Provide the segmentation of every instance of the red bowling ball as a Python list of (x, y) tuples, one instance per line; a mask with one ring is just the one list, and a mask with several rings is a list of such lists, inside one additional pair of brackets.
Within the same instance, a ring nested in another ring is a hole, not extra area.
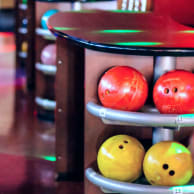
[(56, 44), (50, 44), (45, 47), (43, 49), (41, 53), (41, 61), (43, 64), (50, 65), (56, 65)]
[(156, 83), (154, 87), (153, 94), (153, 98), (155, 105), (160, 112), (160, 113), (171, 114), (183, 114), (194, 113), (194, 74), (190, 72), (183, 70), (175, 70), (166, 73), (159, 78)]
[(101, 77), (98, 87), (98, 95), (101, 102), (103, 106), (115, 109), (131, 111), (136, 111), (140, 109), (144, 104), (147, 98), (148, 92), (148, 85), (146, 80), (142, 74), (135, 69), (131, 67), (125, 66), (118, 66), (110, 69)]

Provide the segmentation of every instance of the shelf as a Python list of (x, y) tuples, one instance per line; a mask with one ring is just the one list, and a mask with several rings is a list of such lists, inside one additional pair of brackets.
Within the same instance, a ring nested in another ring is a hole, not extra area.
[(88, 180), (99, 187), (103, 190), (107, 190), (107, 192), (110, 191), (109, 193), (114, 193), (114, 192), (118, 193), (129, 194), (175, 194), (192, 194), (194, 190), (194, 181), (193, 178), (189, 184), (190, 185), (178, 186), (171, 187), (163, 186), (153, 186), (148, 184), (143, 178), (137, 181), (135, 182), (137, 183), (130, 183), (113, 180), (104, 177), (98, 173), (92, 168), (87, 168), (85, 172), (85, 174)]
[(42, 36), (46, 39), (51, 40), (56, 40), (56, 38), (49, 30), (40, 28), (36, 28), (36, 34)]
[(28, 8), (27, 4), (19, 4), (19, 9), (23, 10), (27, 10)]
[(92, 102), (88, 102), (87, 107), (88, 112), (97, 117), (101, 118), (104, 123), (107, 124), (116, 125), (137, 126), (158, 127), (168, 127), (173, 130), (180, 127), (190, 127), (194, 126), (194, 114), (185, 114), (181, 115), (175, 114), (162, 114), (158, 113), (155, 109), (151, 108), (149, 109), (144, 107), (143, 111), (147, 111), (145, 112), (136, 112), (122, 111), (109, 108), (106, 108), (100, 105), (96, 104)]
[(56, 102), (52, 100), (45, 99), (38, 97), (36, 97), (35, 100), (36, 104), (46, 110), (50, 111), (54, 111), (56, 107)]
[(22, 51), (18, 53), (19, 57), (24, 58), (24, 59), (27, 58), (27, 52), (22, 52)]
[(75, 2), (72, 0), (34, 0), (40, 2), (53, 3), (66, 2)]
[(55, 76), (56, 75), (57, 67), (53, 65), (49, 65), (38, 63), (36, 63), (36, 69), (40, 71), (46, 75), (50, 75)]
[(18, 32), (22, 34), (27, 34), (28, 33), (28, 29), (26, 28), (22, 28), (22, 27), (18, 29)]

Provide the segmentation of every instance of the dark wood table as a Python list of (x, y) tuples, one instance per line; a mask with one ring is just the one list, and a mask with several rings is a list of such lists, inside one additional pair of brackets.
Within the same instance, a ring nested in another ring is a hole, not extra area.
[[(56, 100), (57, 104), (56, 113), (56, 134), (57, 142), (56, 146), (57, 162), (57, 172), (72, 175), (68, 177), (76, 178), (83, 175), (83, 164), (85, 169), (92, 164), (96, 159), (97, 152), (99, 147), (104, 140), (113, 135), (122, 133), (131, 135), (140, 139), (148, 145), (152, 137), (152, 130), (148, 130), (151, 126), (136, 127), (138, 126), (115, 126), (114, 123), (104, 124), (99, 118), (89, 114), (85, 106), (89, 102), (99, 103), (97, 95), (97, 85), (100, 77), (104, 71), (112, 66), (119, 65), (126, 65), (134, 67), (143, 73), (149, 82), (151, 90), (153, 84), (157, 78), (165, 72), (177, 68), (182, 68), (192, 71), (194, 68), (193, 58), (194, 54), (194, 28), (182, 25), (178, 23), (168, 16), (163, 16), (153, 13), (131, 13), (124, 11), (107, 11), (91, 10), (87, 11), (58, 13), (50, 18), (48, 24), (49, 28), (57, 38), (57, 63), (56, 86)], [(172, 130), (167, 127), (163, 128), (160, 127), (154, 128), (154, 142), (165, 140), (174, 139), (181, 141), (185, 138), (187, 138), (190, 131), (181, 130), (175, 133), (174, 138), (174, 131), (177, 127)], [(99, 189), (86, 181), (84, 194), (97, 194), (102, 193)], [(153, 100), (150, 94), (147, 104)]]

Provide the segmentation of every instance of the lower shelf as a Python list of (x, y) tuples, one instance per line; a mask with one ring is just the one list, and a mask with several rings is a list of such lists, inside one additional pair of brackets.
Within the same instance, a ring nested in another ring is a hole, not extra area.
[(18, 29), (18, 32), (22, 34), (27, 34), (28, 33), (28, 29), (24, 27), (22, 27)]
[(37, 62), (35, 66), (36, 68), (36, 69), (40, 71), (46, 75), (50, 75), (55, 76), (56, 75), (57, 67), (53, 65), (49, 65), (38, 63)]
[(46, 110), (53, 111), (55, 110), (56, 106), (56, 102), (52, 100), (45, 99), (38, 97), (36, 97), (35, 100), (36, 104)]
[(139, 126), (160, 127), (169, 127), (173, 130), (174, 130), (181, 127), (190, 127), (194, 126), (194, 114), (160, 114), (153, 108), (143, 108), (143, 112), (137, 112), (123, 111), (104, 107), (101, 105), (97, 104), (93, 102), (88, 102), (87, 105), (87, 109), (89, 113), (95, 116), (100, 118), (105, 124), (118, 125), (135, 126)]
[(19, 57), (22, 58), (27, 58), (27, 52), (22, 52), (22, 51), (18, 53)]
[(193, 194), (194, 192), (194, 178), (188, 185), (180, 186), (175, 186), (171, 187), (163, 186), (153, 186), (148, 184), (144, 178), (140, 179), (134, 183), (130, 183), (113, 180), (104, 177), (97, 172), (92, 168), (87, 168), (85, 172), (85, 174), (88, 180), (97, 186), (101, 188), (101, 190), (107, 193), (112, 193), (131, 194)]

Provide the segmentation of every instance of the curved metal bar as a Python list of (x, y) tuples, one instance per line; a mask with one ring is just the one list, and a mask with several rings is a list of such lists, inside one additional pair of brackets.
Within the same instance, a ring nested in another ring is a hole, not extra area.
[(55, 110), (56, 106), (56, 102), (52, 100), (45, 99), (38, 97), (36, 97), (35, 100), (36, 104), (40, 106), (46, 110), (53, 111)]
[(42, 36), (46, 39), (51, 40), (56, 40), (56, 38), (49, 30), (40, 28), (36, 28), (36, 34)]
[(27, 10), (28, 8), (27, 4), (19, 4), (19, 9), (23, 10)]
[(100, 118), (107, 124), (122, 125), (138, 126), (163, 127), (168, 127), (172, 129), (173, 130), (180, 127), (189, 127), (194, 126), (194, 114), (176, 115), (178, 114), (166, 114), (152, 113), (138, 112), (134, 112), (115, 110), (110, 108), (106, 108), (102, 106), (96, 104), (92, 102), (88, 102), (87, 107), (87, 109), (91, 114)]
[(22, 28), (18, 28), (18, 32), (22, 34), (27, 34), (28, 33), (28, 29), (26, 28), (20, 27)]
[(102, 176), (96, 172), (91, 168), (87, 168), (89, 169), (86, 169), (85, 174), (88, 180), (94, 184), (102, 188), (115, 192), (129, 194), (168, 194), (172, 194), (176, 193), (176, 187), (157, 186), (147, 185), (140, 184), (134, 183), (130, 183), (118, 181), (106, 178)]
[(35, 63), (37, 64), (35, 65), (37, 70), (41, 71), (42, 72), (47, 75), (54, 75), (55, 76), (56, 75), (57, 67), (53, 65), (48, 65), (39, 63)]
[(22, 52), (22, 51), (18, 53), (19, 57), (23, 58), (27, 58), (27, 52)]

